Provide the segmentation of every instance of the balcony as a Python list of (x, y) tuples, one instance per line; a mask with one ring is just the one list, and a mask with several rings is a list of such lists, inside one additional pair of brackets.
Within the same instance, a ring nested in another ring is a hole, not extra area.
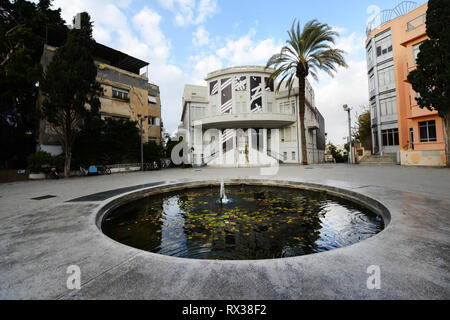
[(412, 20), (407, 23), (407, 27), (406, 31), (409, 32), (413, 30), (426, 23), (426, 14), (424, 14)]
[(213, 115), (208, 117), (201, 117), (196, 119), (196, 121), (201, 121), (203, 129), (223, 129), (266, 128), (279, 128), (293, 124), (296, 120), (296, 116), (292, 114), (274, 113), (264, 112), (258, 113), (244, 113), (222, 114)]
[(321, 129), (320, 128), (318, 121), (316, 119), (312, 119), (307, 122), (307, 126), (309, 130)]

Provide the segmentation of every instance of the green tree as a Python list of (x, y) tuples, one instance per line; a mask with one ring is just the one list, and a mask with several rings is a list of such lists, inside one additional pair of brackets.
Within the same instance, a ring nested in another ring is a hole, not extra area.
[(25, 160), (27, 154), (35, 151), (37, 125), (40, 115), (39, 111), (36, 107), (39, 89), (38, 84), (42, 78), (42, 69), (40, 61), (46, 37), (46, 28), (56, 29), (64, 33), (67, 29), (60, 15), (60, 9), (56, 10), (50, 9), (51, 1), (47, 0), (41, 0), (36, 4), (23, 0), (18, 0), (11, 2), (7, 0), (0, 0), (0, 88), (0, 114), (15, 109), (18, 115), (16, 124), (12, 130), (7, 122), (0, 121), (0, 148), (2, 152), (0, 160), (6, 160), (13, 157)]
[(113, 120), (115, 119), (106, 119), (103, 128), (101, 142), (103, 154), (103, 162), (111, 164), (132, 163), (141, 162), (137, 160), (140, 159), (140, 131), (138, 127), (138, 123), (136, 121), (132, 121), (125, 119)]
[(144, 145), (144, 162), (151, 163), (155, 161), (159, 164), (160, 163), (163, 156), (164, 151), (162, 147), (157, 145), (155, 141), (149, 141), (148, 143)]
[[(327, 146), (328, 149), (333, 157), (336, 161), (336, 163), (344, 163), (348, 162), (348, 155), (344, 155), (341, 150), (338, 150), (336, 146), (330, 142), (329, 142)], [(349, 147), (348, 142), (345, 147), (343, 148), (347, 150), (348, 153)]]
[(450, 95), (449, 91), (450, 85), (450, 30), (449, 26), (450, 16), (450, 8), (448, 0), (429, 0), (426, 21), (426, 31), (429, 39), (424, 41), (420, 46), (420, 52), (417, 59), (417, 68), (408, 75), (408, 80), (412, 85), (413, 88), (419, 95), (416, 100), (420, 108), (426, 108), (431, 111), (436, 109), (443, 121), (445, 127), (444, 131), (446, 147), (447, 166), (450, 167), (450, 153), (449, 146), (450, 128), (449, 124), (450, 120)]
[(81, 13), (81, 28), (69, 30), (66, 43), (57, 50), (53, 59), (49, 65), (41, 85), (41, 89), (45, 94), (43, 105), (43, 113), (62, 145), (65, 155), (65, 163), (64, 176), (69, 178), (72, 154), (72, 146), (82, 121), (97, 114), (100, 107), (99, 97), (102, 92), (100, 84), (96, 81), (97, 69), (92, 57), (92, 52), (95, 42), (92, 37), (92, 24), (88, 13)]
[(109, 165), (114, 164), (135, 163), (139, 157), (140, 147), (140, 134), (136, 122), (125, 119), (118, 119), (120, 120), (110, 119), (102, 120), (98, 117), (94, 117), (85, 121), (79, 131), (73, 146), (73, 168), (78, 168), (79, 164), (85, 166), (103, 164)]
[(322, 70), (326, 72), (333, 77), (337, 66), (348, 67), (343, 57), (344, 51), (333, 47), (335, 41), (339, 34), (332, 29), (329, 25), (320, 23), (316, 19), (306, 23), (302, 31), (300, 28), (300, 23), (293, 22), (290, 32), (288, 31), (289, 39), (279, 54), (273, 55), (266, 64), (266, 68), (274, 68), (275, 70), (267, 81), (273, 83), (276, 79), (280, 79), (275, 92), (279, 92), (282, 82), (288, 88), (289, 98), (295, 81), (298, 78), (299, 86), (299, 94), (298, 98), (299, 114), (299, 120), (301, 128), (302, 159), (304, 165), (308, 165), (307, 156), (305, 126), (304, 120), (305, 116), (305, 92), (306, 78), (309, 74), (316, 80), (318, 80), (318, 72)]
[(353, 142), (359, 141), (366, 150), (372, 150), (371, 131), (371, 118), (370, 111), (367, 106), (360, 106), (361, 110), (361, 114), (356, 113), (357, 120), (352, 127), (352, 134)]

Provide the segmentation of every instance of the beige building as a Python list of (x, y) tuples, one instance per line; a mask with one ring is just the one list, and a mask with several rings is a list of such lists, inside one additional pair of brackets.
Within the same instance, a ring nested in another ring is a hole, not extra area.
[[(101, 85), (104, 91), (100, 98), (101, 106), (100, 113), (102, 118), (127, 119), (133, 121), (139, 121), (142, 117), (143, 129), (143, 142), (155, 141), (159, 146), (161, 142), (161, 104), (159, 86), (148, 83), (148, 79), (146, 75), (140, 75), (140, 70), (148, 65), (148, 63), (111, 48), (97, 43), (93, 54), (95, 63), (98, 67), (97, 80)], [(39, 145), (39, 149), (49, 152), (53, 154), (58, 154), (62, 152), (61, 147), (54, 137), (50, 134), (48, 123), (43, 119), (40, 124)], [(56, 48), (45, 44), (41, 62), (45, 70), (55, 54)]]

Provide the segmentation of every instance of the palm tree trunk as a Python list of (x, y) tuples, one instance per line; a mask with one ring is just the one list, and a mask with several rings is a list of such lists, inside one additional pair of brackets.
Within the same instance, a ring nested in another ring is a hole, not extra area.
[(303, 77), (298, 77), (299, 83), (299, 109), (300, 131), (301, 143), (302, 161), (303, 165), (308, 165), (307, 152), (306, 140), (305, 121), (305, 78)]

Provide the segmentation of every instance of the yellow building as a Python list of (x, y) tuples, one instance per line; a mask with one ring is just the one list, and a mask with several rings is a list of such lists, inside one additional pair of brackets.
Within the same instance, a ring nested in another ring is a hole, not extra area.
[[(102, 118), (129, 119), (127, 120), (142, 122), (143, 126), (143, 142), (154, 141), (159, 145), (161, 141), (161, 108), (159, 87), (153, 84), (148, 83), (148, 79), (146, 75), (140, 75), (140, 70), (148, 65), (148, 63), (101, 44), (97, 43), (93, 53), (94, 61), (98, 68), (97, 80), (101, 85), (104, 91), (100, 99), (101, 104), (100, 113)], [(54, 137), (50, 134), (49, 126), (44, 119), (40, 123), (39, 145), (39, 149), (54, 154), (58, 154), (62, 152), (61, 147)], [(41, 62), (45, 70), (52, 59), (56, 51), (55, 47), (45, 44)]]

